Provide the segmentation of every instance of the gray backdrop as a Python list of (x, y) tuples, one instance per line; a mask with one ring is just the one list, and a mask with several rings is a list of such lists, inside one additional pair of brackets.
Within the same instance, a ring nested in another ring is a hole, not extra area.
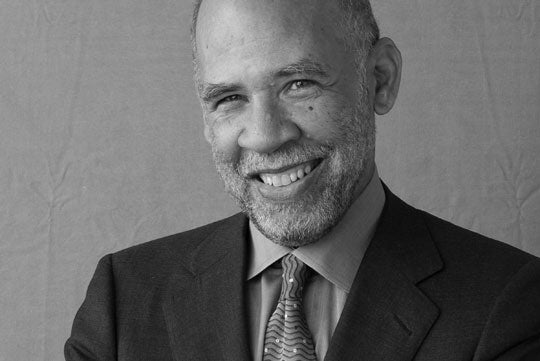
[[(0, 0), (0, 361), (61, 360), (63, 344), (99, 257), (109, 252), (206, 223), (237, 211), (213, 171), (210, 154), (202, 134), (201, 117), (191, 80), (191, 59), (188, 33), (191, 3), (178, 0)], [(381, 177), (399, 197), (451, 221), (540, 255), (540, 210), (540, 2), (536, 0), (393, 0), (373, 2), (384, 35), (391, 36), (402, 50), (404, 65), (400, 98), (390, 115), (378, 118), (378, 164)]]

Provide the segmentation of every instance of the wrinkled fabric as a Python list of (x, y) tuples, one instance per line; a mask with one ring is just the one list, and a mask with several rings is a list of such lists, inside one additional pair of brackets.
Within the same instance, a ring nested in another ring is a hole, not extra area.
[[(98, 259), (106, 253), (219, 219), (236, 211), (214, 172), (209, 149), (203, 137), (201, 115), (192, 82), (191, 47), (189, 39), (191, 1), (153, 0), (88, 1), (78, 0), (0, 1), (0, 347), (0, 360), (61, 360), (63, 346)], [(410, 203), (458, 224), (540, 256), (540, 71), (540, 3), (536, 0), (398, 1), (372, 2), (383, 35), (392, 37), (402, 52), (404, 63), (399, 99), (390, 114), (378, 118), (377, 160), (380, 176), (396, 194)]]

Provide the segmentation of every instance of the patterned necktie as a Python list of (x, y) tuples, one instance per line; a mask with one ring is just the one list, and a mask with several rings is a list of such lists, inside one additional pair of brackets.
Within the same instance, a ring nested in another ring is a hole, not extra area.
[(303, 286), (307, 278), (308, 269), (304, 263), (290, 253), (282, 258), (283, 277), (281, 293), (278, 304), (268, 323), (265, 336), (264, 361), (294, 361), (317, 360), (314, 345), (311, 334), (308, 328), (304, 313), (302, 300)]

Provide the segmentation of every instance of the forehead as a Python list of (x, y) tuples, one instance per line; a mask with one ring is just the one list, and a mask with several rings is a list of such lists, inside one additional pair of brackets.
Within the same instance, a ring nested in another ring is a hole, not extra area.
[(326, 63), (345, 49), (342, 45), (341, 34), (338, 28), (339, 14), (335, 1), (319, 0), (204, 0), (201, 6), (197, 26), (197, 56), (199, 63), (200, 75), (208, 81), (215, 81), (214, 77), (222, 77), (233, 72), (235, 67), (242, 67), (241, 71), (246, 74), (252, 71), (271, 71), (283, 64), (293, 63), (299, 59), (308, 59), (322, 63)]

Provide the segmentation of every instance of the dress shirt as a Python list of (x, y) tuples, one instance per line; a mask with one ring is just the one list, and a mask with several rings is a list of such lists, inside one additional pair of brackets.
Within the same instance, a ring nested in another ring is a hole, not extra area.
[(267, 323), (278, 302), (281, 288), (281, 266), (279, 261), (284, 255), (291, 253), (315, 271), (304, 288), (304, 309), (308, 325), (314, 340), (318, 360), (322, 361), (327, 351), (333, 333), (337, 325), (351, 287), (363, 257), (372, 237), (385, 202), (385, 194), (376, 169), (373, 176), (363, 192), (353, 203), (339, 223), (326, 235), (318, 241), (308, 245), (294, 249), (275, 244), (259, 232), (250, 221), (251, 243), (247, 279), (249, 329), (250, 333), (250, 344), (255, 361), (262, 360), (265, 334)]

